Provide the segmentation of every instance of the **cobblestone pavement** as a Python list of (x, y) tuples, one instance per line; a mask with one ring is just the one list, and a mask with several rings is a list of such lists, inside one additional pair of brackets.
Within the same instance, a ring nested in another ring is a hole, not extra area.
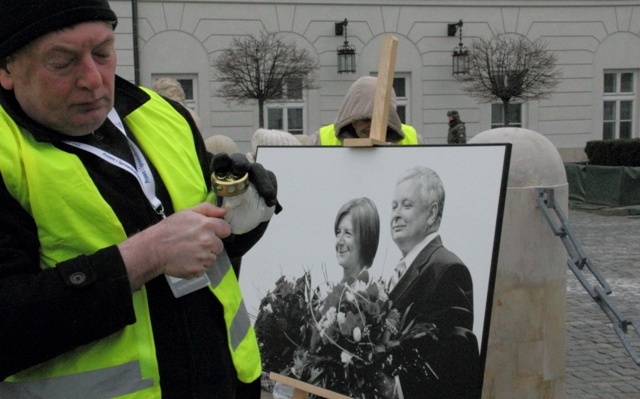
[[(566, 399), (631, 399), (640, 398), (640, 369), (625, 349), (614, 330), (609, 319), (580, 283), (571, 270), (567, 269), (567, 314), (566, 395)], [(640, 323), (640, 216), (622, 212), (590, 211), (571, 209), (568, 215), (570, 228), (587, 256), (613, 290), (610, 297), (625, 318)], [(630, 328), (628, 338), (640, 356), (640, 333)], [(585, 274), (593, 285), (599, 284), (585, 268)], [(273, 398), (270, 394), (263, 392), (262, 399)]]
[[(568, 269), (567, 280), (567, 339), (566, 384), (567, 399), (620, 398), (640, 398), (640, 366), (637, 366), (622, 344), (614, 330), (608, 317), (582, 286), (572, 272)], [(640, 216), (628, 215), (606, 214), (570, 209), (569, 214), (569, 224), (586, 255), (599, 270), (613, 291), (609, 296), (615, 303), (625, 319), (634, 320), (640, 323)], [(640, 352), (640, 333), (630, 327), (628, 336), (634, 350)], [(591, 279), (590, 284), (597, 285), (596, 279)]]

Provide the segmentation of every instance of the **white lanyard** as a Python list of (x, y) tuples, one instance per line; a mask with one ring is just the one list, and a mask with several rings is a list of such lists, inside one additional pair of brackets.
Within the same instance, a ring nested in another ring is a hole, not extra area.
[(157, 197), (155, 191), (155, 182), (147, 162), (139, 148), (135, 144), (127, 135), (122, 122), (114, 107), (108, 114), (108, 119), (118, 128), (127, 139), (135, 161), (135, 167), (128, 162), (108, 152), (88, 144), (74, 141), (63, 141), (67, 144), (91, 153), (112, 164), (132, 174), (138, 181), (145, 195), (156, 212), (164, 218), (165, 218), (164, 210), (162, 202)]

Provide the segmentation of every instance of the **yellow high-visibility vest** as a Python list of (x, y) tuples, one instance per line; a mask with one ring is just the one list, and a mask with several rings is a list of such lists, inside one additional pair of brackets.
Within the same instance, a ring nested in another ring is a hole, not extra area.
[[(82, 254), (89, 255), (102, 248), (121, 243), (127, 238), (125, 231), (111, 207), (103, 198), (80, 160), (73, 154), (62, 151), (51, 144), (36, 141), (31, 134), (22, 130), (0, 107), (0, 130), (4, 136), (0, 143), (0, 169), (8, 191), (36, 221), (41, 248), (41, 268), (55, 267), (58, 263)], [(93, 343), (82, 346), (46, 362), (13, 375), (0, 384), (0, 397), (44, 397), (77, 398), (104, 397), (135, 398), (161, 397), (158, 368), (145, 286), (132, 295), (137, 323)], [(186, 120), (155, 93), (144, 89), (153, 98), (124, 118), (124, 122), (136, 136), (142, 150), (157, 169), (170, 195), (175, 212), (193, 206), (205, 200), (207, 189), (195, 149), (192, 132)], [(220, 269), (209, 275), (211, 282), (209, 289), (223, 305), (230, 352), (239, 380), (249, 383), (261, 375), (261, 363), (257, 341), (245, 307), (235, 273), (229, 262), (227, 269)]]
[[(321, 128), (319, 132), (320, 140), (320, 144), (323, 146), (341, 146), (342, 142), (336, 137), (335, 127), (334, 123), (330, 125), (327, 125)], [(418, 139), (416, 130), (411, 126), (402, 124), (402, 129), (405, 135), (405, 137), (396, 144), (400, 145), (413, 145), (418, 144)]]

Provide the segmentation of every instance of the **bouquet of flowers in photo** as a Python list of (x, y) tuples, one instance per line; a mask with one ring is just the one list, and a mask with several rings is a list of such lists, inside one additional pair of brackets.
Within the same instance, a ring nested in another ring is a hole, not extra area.
[[(262, 301), (266, 308), (261, 307), (261, 319), (255, 323), (261, 347), (264, 367), (315, 385), (356, 398), (396, 398), (398, 376), (404, 373), (419, 374), (422, 379), (437, 378), (429, 366), (426, 354), (418, 349), (428, 343), (437, 341), (437, 327), (430, 323), (418, 323), (406, 319), (407, 310), (402, 314), (392, 307), (384, 288), (386, 284), (381, 280), (368, 283), (358, 280), (353, 284), (341, 283), (328, 285), (327, 294), (321, 294), (320, 288), (313, 288), (309, 276), (306, 274), (294, 284), (281, 278), (276, 285), (276, 289)], [(277, 325), (277, 314), (285, 314), (287, 321), (278, 324), (282, 331), (286, 331), (286, 340), (269, 339), (263, 334), (268, 326)]]
[(306, 341), (304, 326), (309, 318), (309, 313), (318, 299), (318, 295), (310, 290), (310, 273), (306, 273), (294, 282), (289, 281), (283, 276), (277, 281), (275, 289), (267, 294), (260, 302), (259, 311), (254, 324), (254, 328), (260, 348), (264, 369), (276, 372), (282, 372), (288, 369), (292, 364), (294, 351)]

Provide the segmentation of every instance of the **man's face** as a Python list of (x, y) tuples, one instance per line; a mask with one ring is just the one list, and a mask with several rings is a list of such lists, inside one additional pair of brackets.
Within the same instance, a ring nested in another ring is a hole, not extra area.
[(17, 100), (22, 108), (32, 119), (49, 128), (68, 135), (75, 136), (85, 135), (92, 132), (102, 125), (113, 105), (114, 96), (116, 58), (114, 43), (114, 34), (111, 25), (106, 22), (97, 21), (83, 23), (70, 28), (48, 34), (36, 40), (16, 54), (15, 58), (8, 63), (6, 70), (0, 68), (0, 84), (7, 90), (13, 90)]
[(360, 138), (369, 138), (370, 134), (371, 123), (371, 119), (362, 119), (364, 120), (359, 120), (352, 123), (353, 126), (357, 136)]
[(416, 184), (415, 180), (410, 179), (402, 182), (397, 185), (394, 193), (392, 202), (391, 231), (392, 238), (403, 254), (406, 255), (411, 249), (425, 238), (429, 233), (430, 227), (433, 222), (433, 210), (434, 202), (428, 199), (423, 198), (420, 193), (420, 185)]

